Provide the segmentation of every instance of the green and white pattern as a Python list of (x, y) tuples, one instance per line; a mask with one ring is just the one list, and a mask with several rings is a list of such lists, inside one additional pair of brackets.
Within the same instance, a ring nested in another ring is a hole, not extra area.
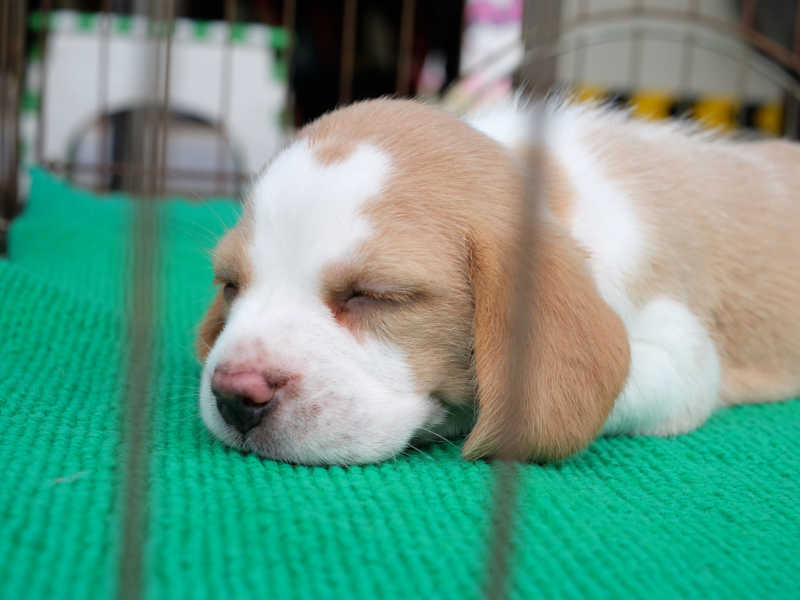
[[(111, 112), (132, 107), (144, 100), (141, 89), (146, 89), (148, 40), (157, 25), (140, 16), (56, 11), (48, 13), (35, 12), (30, 15), (28, 25), (32, 32), (46, 32), (45, 56), (37, 43), (30, 52), (21, 111), (21, 178), (25, 189), (27, 168), (37, 160), (64, 162), (75, 139), (100, 117), (103, 109)], [(282, 143), (286, 93), (286, 51), (290, 37), (285, 29), (258, 24), (180, 19), (174, 20), (171, 73), (171, 107), (222, 127), (249, 171), (259, 168)], [(102, 101), (99, 87), (103, 52), (107, 58), (107, 93)], [(45, 122), (41, 156), (36, 156), (39, 117)], [(224, 110), (222, 96), (228, 94), (228, 106)], [(227, 80), (222, 73), (230, 65)]]

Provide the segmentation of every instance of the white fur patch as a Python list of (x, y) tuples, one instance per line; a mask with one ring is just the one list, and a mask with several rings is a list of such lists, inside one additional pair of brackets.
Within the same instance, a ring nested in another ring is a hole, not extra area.
[(670, 435), (689, 431), (701, 425), (719, 404), (721, 379), (719, 359), (715, 346), (706, 328), (684, 304), (665, 298), (653, 299), (641, 308), (636, 308), (628, 296), (627, 288), (647, 263), (647, 235), (641, 220), (637, 217), (633, 200), (601, 170), (597, 160), (586, 147), (590, 130), (585, 119), (620, 119), (620, 114), (610, 115), (606, 112), (565, 109), (555, 114), (550, 145), (564, 167), (576, 192), (576, 202), (571, 223), (571, 232), (575, 239), (590, 252), (590, 264), (595, 282), (602, 296), (620, 317), (627, 329), (631, 351), (631, 360), (628, 379), (603, 430), (607, 433)]
[(575, 204), (570, 225), (571, 235), (590, 252), (590, 267), (601, 294), (627, 324), (634, 311), (625, 292), (626, 284), (636, 273), (644, 258), (645, 248), (645, 233), (632, 203), (623, 190), (607, 177), (586, 145), (588, 126), (597, 118), (622, 122), (623, 116), (617, 113), (590, 109), (555, 101), (526, 106), (516, 99), (471, 117), (468, 121), (475, 128), (502, 144), (512, 148), (528, 144), (540, 145), (550, 150), (565, 171), (575, 192)]
[(531, 127), (532, 119), (515, 99), (490, 108), (482, 110), (465, 118), (466, 122), (474, 128), (508, 148), (514, 148), (526, 143), (530, 142), (532, 132)]
[(250, 194), (255, 220), (254, 246), (251, 253), (257, 281), (280, 286), (301, 287), (310, 294), (316, 292), (314, 285), (322, 268), (331, 261), (345, 259), (370, 233), (370, 225), (360, 211), (367, 200), (380, 194), (391, 167), (390, 158), (377, 147), (361, 144), (342, 162), (325, 165), (319, 163), (307, 142), (301, 141), (289, 147), (274, 160), (268, 171), (254, 186)]
[[(249, 253), (254, 279), (232, 304), (227, 323), (207, 357), (202, 379), (200, 399), (201, 414), (209, 430), (226, 443), (276, 459), (305, 463), (353, 463), (379, 461), (402, 451), (421, 427), (437, 425), (445, 418), (440, 402), (415, 392), (413, 374), (402, 351), (374, 338), (360, 341), (336, 321), (322, 297), (321, 273), (326, 266), (350, 258), (371, 234), (370, 224), (362, 213), (363, 205), (380, 194), (392, 167), (389, 157), (378, 148), (363, 143), (341, 162), (321, 165), (306, 141), (299, 141), (284, 151), (255, 184), (249, 197), (253, 214), (253, 238)], [(267, 372), (273, 370), (298, 376), (292, 385), (279, 391), (264, 421), (244, 436), (222, 421), (209, 385), (214, 370), (221, 361), (241, 362)]]
[(625, 292), (628, 283), (635, 276), (644, 256), (644, 235), (629, 198), (610, 180), (605, 177), (589, 153), (578, 140), (556, 134), (554, 138), (554, 150), (569, 176), (576, 193), (571, 224), (571, 234), (582, 246), (590, 251), (590, 265), (594, 279), (602, 296), (619, 314), (625, 323), (633, 310)]
[(673, 435), (687, 432), (701, 425), (720, 404), (721, 373), (719, 359), (715, 346), (706, 329), (682, 303), (663, 298), (651, 301), (639, 312), (629, 327), (631, 350), (631, 367), (626, 385), (604, 427), (603, 434)]

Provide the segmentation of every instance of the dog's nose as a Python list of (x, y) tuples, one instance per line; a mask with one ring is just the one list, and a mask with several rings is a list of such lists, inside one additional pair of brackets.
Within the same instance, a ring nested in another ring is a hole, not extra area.
[(211, 385), (212, 392), (215, 396), (218, 409), (225, 422), (232, 426), (238, 431), (243, 434), (259, 424), (272, 405), (276, 391), (285, 385), (286, 379), (269, 378), (260, 372), (252, 370), (235, 370), (217, 367), (213, 375)]

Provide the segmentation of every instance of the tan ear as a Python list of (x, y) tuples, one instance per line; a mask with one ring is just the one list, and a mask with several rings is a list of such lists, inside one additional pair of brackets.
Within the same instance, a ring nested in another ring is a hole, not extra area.
[(475, 305), (474, 328), (474, 352), (479, 402), (478, 419), (463, 448), (463, 455), (470, 460), (490, 455), (523, 460), (548, 461), (561, 459), (582, 449), (598, 434), (623, 386), (628, 373), (630, 352), (625, 327), (617, 315), (601, 297), (588, 270), (587, 256), (558, 223), (548, 221), (538, 226), (529, 269), (533, 268), (534, 291), (527, 335), (523, 338), (528, 345), (527, 362), (521, 370), (526, 380), (515, 388), (523, 390), (517, 407), (513, 410), (509, 393), (509, 363), (514, 265), (510, 264), (511, 249), (487, 240), (477, 240), (472, 250), (471, 274)]
[(204, 362), (210, 350), (225, 324), (226, 312), (226, 306), (222, 293), (218, 292), (200, 323), (197, 330), (197, 335), (195, 343), (195, 350), (200, 362)]

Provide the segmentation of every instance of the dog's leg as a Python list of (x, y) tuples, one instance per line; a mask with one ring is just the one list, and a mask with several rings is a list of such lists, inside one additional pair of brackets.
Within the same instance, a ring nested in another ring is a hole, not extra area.
[(631, 363), (627, 381), (602, 431), (603, 434), (653, 435), (665, 436), (688, 432), (702, 424), (720, 404), (720, 363), (715, 346), (707, 330), (685, 305), (669, 299), (660, 298), (649, 302), (628, 326), (631, 346)]

